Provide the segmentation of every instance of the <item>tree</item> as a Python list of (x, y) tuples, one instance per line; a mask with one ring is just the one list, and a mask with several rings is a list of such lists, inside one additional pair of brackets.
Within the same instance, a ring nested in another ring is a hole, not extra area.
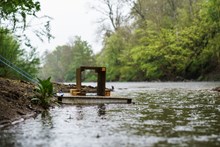
[(124, 48), (124, 42), (119, 34), (114, 33), (116, 34), (111, 35), (106, 41), (104, 50), (102, 51), (97, 60), (97, 64), (102, 66), (106, 66), (106, 67), (108, 70), (107, 80), (114, 81), (114, 80), (118, 81), (120, 78), (120, 73), (121, 61), (119, 57), (120, 57), (121, 53)]
[(126, 5), (125, 0), (119, 0), (121, 1), (115, 0), (97, 0), (97, 2), (95, 2), (99, 4), (93, 6), (93, 10), (94, 9), (100, 13), (103, 16), (98, 19), (97, 23), (100, 24), (100, 30), (106, 32), (113, 32), (115, 31), (125, 24), (127, 19), (128, 19)]
[[(38, 71), (40, 61), (36, 54), (36, 49), (31, 45), (31, 41), (28, 36), (30, 29), (39, 39), (43, 40), (43, 37), (47, 37), (49, 41), (53, 37), (50, 33), (50, 18), (47, 16), (40, 17), (36, 15), (40, 10), (40, 5), (39, 1), (35, 0), (0, 0), (0, 55), (4, 57), (18, 67), (28, 73), (32, 76), (35, 77)], [(5, 67), (5, 65), (1, 64), (1, 76), (17, 78), (21, 78), (21, 76), (8, 68)], [(35, 19), (42, 25), (37, 25), (37, 27), (32, 26)], [(27, 46), (26, 50), (21, 48)], [(27, 48), (32, 50), (28, 51), (27, 52)]]
[[(0, 0), (0, 27), (5, 28), (3, 31), (7, 33), (9, 31), (13, 33), (17, 38), (18, 40), (23, 41), (26, 46), (31, 47), (31, 42), (25, 32), (27, 29), (31, 28), (32, 32), (41, 40), (43, 40), (42, 36), (43, 37), (47, 37), (49, 41), (53, 37), (50, 33), (50, 17), (46, 16), (37, 17), (37, 12), (41, 11), (40, 10), (40, 2), (36, 0)], [(38, 23), (40, 20), (43, 24), (37, 27), (32, 27), (32, 22), (34, 18), (38, 18)]]
[[(0, 12), (1, 10), (0, 16), (1, 22), (7, 21), (11, 22), (13, 30), (17, 28), (18, 23), (22, 22), (23, 24), (22, 29), (25, 29), (26, 25), (26, 19), (28, 15), (32, 15), (35, 16), (36, 12), (40, 11), (40, 4), (37, 0), (36, 2), (33, 0), (1, 0), (0, 3)], [(6, 24), (9, 28), (10, 26)]]
[(130, 17), (129, 24), (123, 25), (116, 29), (106, 33), (103, 40), (104, 47), (101, 52), (97, 56), (98, 63), (104, 66), (108, 67), (108, 80), (169, 80), (192, 79), (205, 79), (205, 75), (220, 70), (220, 45), (219, 41), (220, 15), (220, 4), (218, 0), (203, 0), (199, 1), (195, 0), (184, 0), (180, 1), (176, 0), (126, 0), (127, 5), (131, 6)]
[[(22, 50), (18, 42), (10, 33), (5, 33), (4, 31), (4, 33), (0, 33), (0, 55), (7, 60), (22, 70), (29, 74), (34, 78), (36, 75), (37, 74), (40, 62), (39, 58), (36, 56), (36, 52), (34, 48), (28, 55), (23, 48)], [(0, 76), (3, 77), (14, 78), (25, 79), (25, 77), (23, 77), (14, 70), (13, 70), (1, 62), (0, 63)], [(0, 31), (1, 32), (1, 28)]]
[(51, 76), (54, 81), (73, 81), (75, 78), (75, 74), (76, 68), (80, 67), (81, 66), (94, 66), (95, 62), (92, 50), (91, 51), (91, 46), (85, 41), (84, 41), (79, 37), (77, 36), (67, 44), (62, 46), (58, 46), (53, 52), (47, 54), (45, 58), (45, 62), (44, 65), (41, 70), (41, 77), (44, 78), (50, 76)]

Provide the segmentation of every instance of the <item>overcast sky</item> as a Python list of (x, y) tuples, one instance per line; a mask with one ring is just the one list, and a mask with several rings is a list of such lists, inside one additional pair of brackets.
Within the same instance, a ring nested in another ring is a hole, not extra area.
[(60, 1), (56, 0), (40, 0), (41, 4), (41, 14), (44, 14), (49, 16), (53, 18), (51, 22), (51, 27), (52, 33), (55, 38), (50, 43), (44, 42), (46, 43), (42, 43), (37, 41), (38, 50), (42, 51), (55, 49), (56, 46), (61, 45), (68, 43), (69, 39), (70, 38), (74, 36), (81, 36), (83, 40), (87, 41), (92, 47), (93, 51), (96, 53), (101, 50), (101, 42), (97, 42), (96, 33), (97, 28), (97, 24), (95, 22), (97, 19), (99, 14), (93, 10), (92, 10), (90, 6), (92, 1), (90, 0), (64, 0)]

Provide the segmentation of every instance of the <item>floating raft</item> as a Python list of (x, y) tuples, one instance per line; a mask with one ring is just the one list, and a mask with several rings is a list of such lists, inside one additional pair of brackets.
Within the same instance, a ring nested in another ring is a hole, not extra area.
[[(76, 69), (76, 86), (74, 89), (73, 87), (69, 89), (69, 93), (62, 93), (62, 88), (60, 92), (61, 93), (57, 93), (58, 101), (65, 104), (130, 104), (132, 100), (133, 99), (120, 97), (110, 96), (111, 91), (110, 89), (106, 89), (106, 67), (98, 67), (86, 66), (82, 66)], [(82, 72), (86, 70), (96, 70), (94, 71), (98, 74), (97, 77), (97, 88), (85, 87), (82, 86)], [(86, 95), (90, 93), (96, 93), (96, 95)], [(113, 87), (112, 91), (114, 89)]]
[(60, 96), (62, 95), (57, 95), (59, 101), (64, 104), (131, 104), (132, 100), (131, 98), (127, 98), (111, 96), (97, 96), (93, 95), (79, 96), (73, 96), (72, 94), (68, 93), (64, 93), (64, 95)]

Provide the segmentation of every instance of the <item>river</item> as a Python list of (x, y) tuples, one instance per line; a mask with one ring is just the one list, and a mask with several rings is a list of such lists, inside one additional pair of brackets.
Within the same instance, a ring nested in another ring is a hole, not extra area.
[(2, 129), (0, 133), (0, 146), (33, 147), (110, 147), (126, 147), (165, 146), (220, 146), (220, 94), (210, 89), (220, 86), (220, 82), (132, 82), (129, 83), (107, 83), (107, 87), (114, 86), (115, 91), (111, 94), (131, 97), (134, 104), (119, 104), (97, 105), (66, 105), (54, 107), (50, 111), (42, 113), (35, 118), (31, 118), (15, 125)]

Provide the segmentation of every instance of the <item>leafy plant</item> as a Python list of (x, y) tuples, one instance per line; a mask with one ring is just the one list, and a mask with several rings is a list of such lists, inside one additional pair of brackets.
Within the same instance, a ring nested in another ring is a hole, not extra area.
[(37, 94), (36, 92), (36, 98), (33, 98), (32, 101), (38, 101), (44, 108), (48, 108), (49, 107), (51, 98), (53, 94), (53, 85), (50, 80), (51, 78), (50, 76), (48, 79), (42, 80), (38, 78), (37, 77), (38, 83), (36, 90)]
[[(24, 71), (33, 77), (37, 77), (35, 76), (37, 75), (40, 63), (40, 59), (38, 58), (36, 53), (36, 49), (32, 49), (30, 52), (23, 49), (18, 41), (15, 36), (14, 37), (12, 33), (5, 33), (5, 29), (1, 27), (0, 28), (0, 58), (5, 62), (6, 60), (8, 64), (10, 62), (13, 64), (9, 66), (15, 66), (23, 71)], [(10, 69), (7, 65), (2, 63), (2, 61), (0, 61), (0, 76), (3, 77), (17, 79), (23, 79), (27, 80), (26, 78), (11, 68)]]

